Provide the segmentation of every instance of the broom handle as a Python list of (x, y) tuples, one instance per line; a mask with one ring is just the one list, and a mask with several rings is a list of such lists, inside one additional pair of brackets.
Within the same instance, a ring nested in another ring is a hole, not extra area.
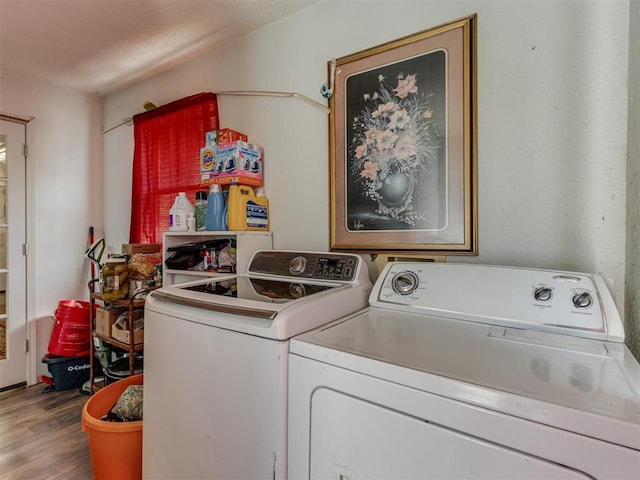
[[(89, 245), (93, 245), (94, 241), (94, 227), (90, 225), (89, 230)], [(90, 266), (91, 270), (90, 269), (91, 275), (91, 280), (95, 280), (95, 266), (93, 262), (90, 262)]]

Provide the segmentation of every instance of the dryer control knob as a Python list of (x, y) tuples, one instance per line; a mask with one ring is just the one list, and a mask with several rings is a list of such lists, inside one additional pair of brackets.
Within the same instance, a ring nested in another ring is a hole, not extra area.
[(593, 299), (590, 293), (586, 292), (582, 292), (584, 293), (579, 293), (574, 295), (572, 299), (573, 305), (577, 308), (586, 308), (590, 307), (593, 303)]
[(290, 273), (295, 274), (300, 274), (305, 270), (307, 262), (306, 258), (303, 256), (297, 256), (290, 261), (289, 265), (289, 269)]
[(414, 273), (409, 271), (405, 271), (397, 273), (393, 278), (391, 282), (393, 290), (397, 293), (403, 295), (407, 295), (413, 293), (417, 288), (419, 284), (419, 280), (418, 276)]
[(552, 289), (548, 287), (537, 287), (534, 292), (534, 296), (535, 300), (540, 301), (547, 301), (551, 300), (552, 296)]

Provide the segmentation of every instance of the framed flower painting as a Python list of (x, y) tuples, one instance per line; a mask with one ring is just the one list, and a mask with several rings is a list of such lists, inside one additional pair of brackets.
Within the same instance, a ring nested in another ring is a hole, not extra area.
[(477, 254), (476, 117), (475, 31), (476, 15), (462, 19), (335, 60), (330, 66), (330, 75), (334, 74), (333, 93), (330, 99), (330, 212), (331, 250), (376, 251), (426, 251), (436, 254)]

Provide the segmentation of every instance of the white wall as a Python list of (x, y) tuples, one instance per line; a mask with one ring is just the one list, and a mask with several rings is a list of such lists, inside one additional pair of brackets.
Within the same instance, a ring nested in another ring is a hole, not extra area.
[[(112, 125), (142, 110), (145, 99), (160, 105), (200, 91), (249, 90), (296, 91), (322, 102), (318, 91), (326, 79), (326, 62), (333, 57), (339, 57), (478, 12), (478, 78), (479, 256), (452, 259), (458, 261), (534, 266), (604, 273), (616, 282), (618, 307), (623, 307), (625, 228), (625, 184), (629, 2), (625, 1), (578, 2), (574, 1), (323, 1), (287, 19), (271, 25), (190, 62), (104, 98), (104, 125)], [(219, 97), (222, 125), (249, 133), (250, 140), (265, 147), (266, 186), (271, 204), (275, 248), (327, 250), (329, 245), (327, 115), (306, 103), (291, 99)], [(105, 137), (106, 179), (120, 178), (119, 186), (105, 188), (105, 226), (110, 243), (118, 245), (128, 239), (129, 192), (132, 150), (132, 127), (124, 127)]]
[(640, 47), (640, 2), (636, 1), (631, 4), (629, 67), (629, 116), (628, 137), (627, 196), (626, 271), (625, 309), (627, 318), (626, 333), (626, 343), (637, 358), (640, 359), (640, 211), (639, 207), (640, 201)]
[(2, 70), (0, 74), (0, 111), (26, 117), (36, 117), (28, 126), (28, 142), (30, 150), (28, 165), (32, 173), (33, 197), (29, 199), (33, 216), (30, 223), (33, 229), (31, 241), (33, 269), (31, 273), (33, 289), (29, 293), (32, 314), (28, 321), (30, 330), (37, 331), (36, 344), (36, 365), (32, 365), (32, 383), (36, 376), (47, 372), (47, 367), (39, 361), (46, 352), (53, 323), (51, 319), (59, 301), (65, 299), (88, 300), (87, 286), (89, 266), (83, 255), (88, 243), (88, 229), (91, 224), (102, 227), (102, 205), (103, 199), (102, 162), (101, 107), (99, 97), (59, 87), (43, 80)]

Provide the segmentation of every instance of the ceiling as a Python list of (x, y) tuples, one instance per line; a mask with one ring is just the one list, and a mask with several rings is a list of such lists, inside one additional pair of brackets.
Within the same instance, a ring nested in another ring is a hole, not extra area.
[(290, 15), (313, 4), (318, 0), (0, 0), (0, 67), (46, 78), (51, 81), (84, 91), (104, 95), (163, 71), (262, 26)]

